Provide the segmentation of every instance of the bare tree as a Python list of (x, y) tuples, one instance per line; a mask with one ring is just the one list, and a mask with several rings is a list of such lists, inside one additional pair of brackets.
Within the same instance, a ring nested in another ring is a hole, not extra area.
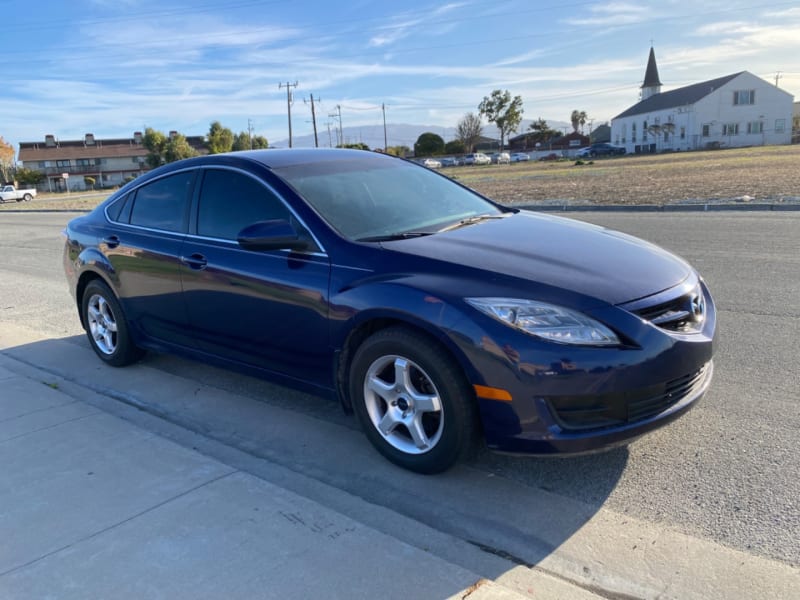
[(470, 153), (473, 151), (475, 143), (478, 141), (482, 134), (482, 124), (480, 116), (474, 113), (466, 113), (462, 119), (458, 123), (456, 129), (456, 137), (463, 145), (466, 152)]

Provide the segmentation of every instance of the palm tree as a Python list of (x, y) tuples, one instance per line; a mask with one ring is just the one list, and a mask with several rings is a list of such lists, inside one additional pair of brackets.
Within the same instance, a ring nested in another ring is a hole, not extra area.
[(570, 120), (573, 127), (575, 133), (577, 133), (580, 126), (581, 132), (584, 126), (588, 119), (587, 113), (584, 111), (573, 110), (571, 114)]

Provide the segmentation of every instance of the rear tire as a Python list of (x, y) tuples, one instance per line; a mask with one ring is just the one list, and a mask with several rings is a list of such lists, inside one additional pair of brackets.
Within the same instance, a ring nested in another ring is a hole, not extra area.
[(85, 329), (92, 348), (101, 360), (112, 366), (119, 367), (128, 365), (138, 360), (143, 355), (143, 351), (134, 345), (131, 338), (128, 324), (121, 306), (113, 292), (106, 284), (99, 280), (94, 280), (87, 285), (84, 291), (81, 306), (81, 313)]
[(26, 201), (31, 201), (32, 199), (32, 195), (28, 193), (26, 193), (25, 195), (24, 193), (23, 199)]
[(409, 470), (426, 474), (441, 472), (452, 466), (473, 444), (477, 428), (474, 395), (458, 365), (440, 346), (425, 336), (403, 327), (393, 327), (378, 332), (366, 339), (356, 351), (350, 369), (348, 388), (353, 407), (370, 442), (390, 461)]

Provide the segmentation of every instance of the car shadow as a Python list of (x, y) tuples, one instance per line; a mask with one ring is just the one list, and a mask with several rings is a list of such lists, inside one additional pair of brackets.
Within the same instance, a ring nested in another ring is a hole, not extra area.
[[(337, 500), (340, 491), (364, 500), (375, 510), (348, 515), (370, 526), (425, 548), (426, 542), (393, 526), (381, 514), (385, 509), (449, 535), (493, 556), (493, 560), (464, 565), (495, 579), (509, 569), (509, 563), (533, 567), (549, 556), (597, 514), (617, 485), (628, 463), (628, 449), (620, 448), (600, 454), (560, 458), (540, 458), (499, 455), (482, 448), (472, 458), (439, 475), (425, 476), (405, 471), (386, 461), (371, 447), (353, 417), (344, 415), (335, 403), (246, 376), (174, 357), (152, 353), (136, 364), (121, 370), (106, 366), (97, 359), (83, 335), (35, 342), (4, 349), (3, 354), (88, 389), (86, 396), (102, 397), (100, 408), (119, 415), (120, 406), (137, 408), (129, 418), (145, 429), (154, 416), (177, 428), (201, 435), (228, 448), (234, 448), (254, 459), (237, 467), (347, 514), (353, 504)], [(136, 421), (136, 412), (147, 413), (151, 420)], [(216, 458), (226, 461), (224, 451)], [(216, 456), (213, 449), (203, 451)]]

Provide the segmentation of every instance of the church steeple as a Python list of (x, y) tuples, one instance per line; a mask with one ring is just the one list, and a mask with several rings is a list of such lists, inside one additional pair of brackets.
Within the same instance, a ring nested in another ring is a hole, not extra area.
[(655, 56), (654, 49), (651, 45), (647, 67), (643, 84), (641, 87), (641, 99), (644, 100), (653, 95), (660, 93), (662, 84), (660, 81)]

